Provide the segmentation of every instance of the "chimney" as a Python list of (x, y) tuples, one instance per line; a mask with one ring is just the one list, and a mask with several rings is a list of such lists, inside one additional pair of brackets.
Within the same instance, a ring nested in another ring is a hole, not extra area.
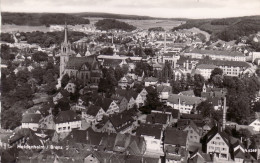
[(223, 109), (223, 130), (225, 130), (226, 120), (226, 97), (224, 97), (224, 102), (223, 106), (224, 104)]
[(164, 54), (166, 51), (166, 32), (165, 30), (164, 39)]
[(89, 139), (88, 130), (86, 133), (86, 139), (88, 142)]

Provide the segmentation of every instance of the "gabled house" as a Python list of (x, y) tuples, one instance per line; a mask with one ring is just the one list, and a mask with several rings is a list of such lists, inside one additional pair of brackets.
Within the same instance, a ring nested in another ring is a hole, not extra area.
[(158, 83), (158, 79), (154, 77), (148, 77), (144, 79), (145, 85), (145, 87), (153, 86), (157, 84)]
[(145, 155), (152, 155), (155, 157), (159, 157), (164, 155), (163, 150), (162, 141), (163, 133), (162, 129), (163, 129), (161, 125), (143, 124), (139, 125), (136, 130), (136, 135), (144, 137), (146, 144), (146, 148)]
[(150, 112), (155, 113), (160, 113), (167, 114), (170, 122), (168, 123), (172, 124), (176, 123), (178, 120), (179, 118), (180, 120), (180, 114), (179, 110), (173, 109), (172, 107), (168, 106), (163, 106), (165, 107), (156, 108), (156, 110), (153, 110)]
[(223, 131), (217, 127), (213, 127), (203, 138), (203, 150), (208, 154), (213, 154), (214, 156), (215, 157), (220, 160), (227, 160), (231, 159), (230, 152), (230, 143), (229, 136)]
[(168, 100), (169, 96), (170, 93), (171, 95), (172, 91), (172, 87), (170, 86), (162, 85), (158, 85), (157, 87), (157, 91), (159, 95), (160, 100), (164, 102), (166, 102)]
[(70, 93), (75, 93), (76, 89), (76, 84), (72, 81), (74, 80), (70, 80), (67, 85), (66, 85), (64, 89), (68, 91)]
[(114, 100), (119, 107), (119, 111), (122, 112), (123, 112), (123, 111), (128, 109), (128, 101), (126, 97), (122, 96), (112, 96), (111, 98)]
[(69, 110), (67, 111), (62, 111), (56, 116), (54, 120), (55, 124), (55, 129), (57, 133), (65, 132), (69, 132), (73, 130), (71, 129), (80, 129), (81, 127), (81, 118), (77, 116), (77, 114), (73, 111)]
[(109, 98), (106, 98), (100, 97), (96, 100), (95, 105), (98, 106), (99, 106), (105, 111), (106, 115), (110, 115), (115, 113), (116, 111), (118, 114), (119, 110), (119, 107), (114, 100), (113, 100)]
[(97, 123), (102, 120), (103, 116), (106, 114), (104, 110), (99, 106), (97, 106), (91, 105), (87, 110), (83, 110), (82, 113), (82, 118), (86, 120), (86, 122), (91, 123), (95, 123), (93, 124)]
[(42, 116), (41, 114), (35, 113), (36, 114), (32, 113), (28, 113), (30, 114), (24, 114), (22, 117), (22, 126), (20, 127), (25, 128), (29, 128), (35, 131), (39, 128), (39, 121), (41, 120)]
[(151, 114), (147, 115), (146, 119), (146, 123), (151, 124), (155, 124), (162, 125), (164, 128), (170, 124), (171, 115), (168, 115), (164, 113), (156, 113), (152, 112)]
[(201, 150), (197, 149), (196, 151), (192, 153), (188, 160), (189, 163), (213, 163), (213, 159), (210, 155), (210, 154), (203, 153)]
[(69, 92), (67, 90), (61, 89), (58, 93), (54, 95), (53, 100), (54, 104), (57, 104), (60, 99), (65, 98), (69, 98)]
[(135, 127), (133, 123), (135, 121), (133, 117), (134, 116), (131, 111), (124, 111), (124, 112), (112, 115), (112, 117), (111, 115), (103, 128), (104, 131), (115, 133), (120, 133), (122, 134), (127, 133), (131, 133), (134, 127)]
[(122, 89), (126, 89), (128, 86), (128, 88), (132, 88), (134, 85), (134, 81), (131, 77), (127, 76), (123, 76), (118, 82), (118, 86), (122, 88)]
[(164, 151), (166, 155), (166, 161), (167, 163), (176, 162), (185, 162), (186, 159), (187, 161), (187, 151), (186, 153), (187, 145), (187, 141), (188, 143), (187, 137), (188, 133), (184, 131), (181, 131), (175, 128), (167, 127), (165, 130), (164, 147)]
[(181, 113), (185, 113), (190, 114), (193, 108), (200, 103), (205, 100), (205, 99), (198, 97), (192, 97), (186, 96), (175, 94), (171, 94), (168, 99), (167, 102), (167, 106), (170, 106), (174, 108), (174, 109), (178, 109), (180, 112)]

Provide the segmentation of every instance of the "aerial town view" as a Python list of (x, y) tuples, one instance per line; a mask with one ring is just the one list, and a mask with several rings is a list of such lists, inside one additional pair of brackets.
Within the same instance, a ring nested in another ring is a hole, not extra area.
[(0, 149), (0, 163), (260, 163), (260, 0), (221, 0), (217, 1), (201, 0), (123, 0), (55, 0), (1, 0), (1, 7), (1, 75), (0, 94), (1, 98)]

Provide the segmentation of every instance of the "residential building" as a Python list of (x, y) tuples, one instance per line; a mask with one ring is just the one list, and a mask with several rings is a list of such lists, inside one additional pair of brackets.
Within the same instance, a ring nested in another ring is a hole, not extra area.
[(157, 78), (153, 77), (148, 77), (144, 79), (145, 85), (145, 87), (153, 86), (157, 84), (158, 80)]
[(62, 111), (56, 116), (54, 120), (55, 124), (55, 129), (57, 133), (68, 132), (72, 131), (72, 129), (80, 129), (81, 127), (81, 118), (77, 116), (77, 114), (73, 111), (70, 110), (66, 111)]
[(146, 144), (146, 148), (145, 155), (151, 156), (159, 158), (159, 157), (164, 155), (163, 151), (162, 138), (163, 135), (162, 131), (162, 127), (161, 125), (145, 124), (141, 124), (141, 125), (137, 127), (136, 131), (136, 135), (144, 137)]
[(21, 120), (22, 126), (20, 127), (25, 128), (29, 128), (35, 131), (39, 128), (39, 121), (41, 120), (42, 116), (41, 114), (35, 113), (37, 114), (33, 113), (28, 113), (30, 114), (24, 114), (22, 117), (22, 122)]
[(64, 89), (68, 91), (70, 93), (75, 93), (76, 89), (76, 84), (71, 80), (70, 80), (67, 85), (66, 85)]
[(189, 52), (184, 54), (184, 56), (190, 56), (191, 58), (202, 59), (206, 57), (206, 56), (212, 59), (213, 60), (218, 60), (235, 61), (240, 61), (244, 62), (246, 61), (246, 57), (243, 53), (239, 52), (231, 51), (227, 51), (209, 50), (205, 50), (195, 49)]
[(201, 65), (197, 65), (196, 69), (198, 70), (203, 77), (207, 80), (210, 78), (212, 70), (213, 71), (216, 67), (217, 69), (217, 66), (208, 64), (199, 64)]
[(190, 114), (193, 108), (197, 108), (195, 107), (200, 103), (205, 100), (205, 99), (198, 97), (194, 97), (186, 96), (175, 94), (170, 94), (170, 95), (167, 101), (167, 106), (170, 106), (180, 111), (180, 113), (185, 113)]
[(88, 109), (82, 111), (82, 118), (86, 120), (86, 122), (95, 124), (96, 123), (97, 123), (102, 120), (103, 116), (105, 115), (105, 111), (99, 106), (90, 105), (92, 106), (88, 107)]
[(122, 88), (122, 89), (126, 89), (128, 86), (128, 88), (132, 88), (134, 85), (134, 81), (131, 77), (127, 76), (125, 76), (121, 78), (118, 82), (118, 86)]

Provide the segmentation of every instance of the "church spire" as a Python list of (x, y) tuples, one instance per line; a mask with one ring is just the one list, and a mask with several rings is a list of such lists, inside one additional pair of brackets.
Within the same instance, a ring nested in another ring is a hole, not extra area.
[(65, 35), (64, 33), (64, 43), (68, 43), (68, 35), (67, 37), (68, 33), (67, 22), (65, 22), (65, 26), (64, 31)]

